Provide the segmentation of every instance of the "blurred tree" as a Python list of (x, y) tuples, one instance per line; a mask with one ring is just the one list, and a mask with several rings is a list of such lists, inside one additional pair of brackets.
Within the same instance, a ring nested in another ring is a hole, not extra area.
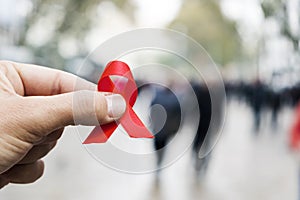
[(220, 9), (218, 1), (214, 0), (184, 0), (181, 10), (176, 18), (170, 25), (171, 28), (176, 29), (180, 31), (185, 31), (189, 36), (193, 38), (203, 46), (217, 63), (223, 66), (237, 58), (241, 56), (241, 49), (239, 41), (239, 35), (236, 29), (236, 24), (224, 17)]
[[(262, 0), (261, 3), (261, 7), (263, 12), (266, 19), (268, 18), (272, 18), (276, 20), (280, 26), (281, 32), (282, 35), (292, 42), (295, 51), (299, 51), (300, 49), (299, 43), (300, 41), (300, 25), (292, 24), (289, 17), (291, 11), (288, 8), (288, 4), (291, 0)], [(298, 0), (298, 8), (293, 8), (295, 9), (298, 16), (298, 22), (300, 22), (300, 1)], [(298, 26), (298, 30), (297, 32), (293, 32), (293, 26)]]
[[(55, 66), (61, 68), (65, 65), (65, 60), (59, 52), (59, 42), (63, 40), (67, 37), (70, 38), (75, 38), (76, 42), (75, 46), (81, 54), (86, 54), (83, 42), (92, 25), (92, 18), (96, 16), (97, 9), (99, 4), (105, 0), (36, 0), (32, 0), (33, 10), (27, 17), (24, 31), (20, 37), (17, 45), (21, 46), (23, 45), (30, 46), (37, 59), (37, 63), (39, 64)], [(28, 43), (28, 34), (30, 34), (30, 28), (39, 23), (46, 23), (46, 26), (52, 27), (52, 33), (47, 33), (49, 37), (46, 42), (39, 45), (32, 45)], [(132, 19), (132, 10), (134, 9), (129, 0), (110, 0), (114, 4), (124, 12)]]

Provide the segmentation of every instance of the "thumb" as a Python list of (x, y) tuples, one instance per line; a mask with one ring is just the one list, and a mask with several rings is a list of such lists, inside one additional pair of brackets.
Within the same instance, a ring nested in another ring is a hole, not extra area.
[(57, 95), (42, 97), (26, 97), (28, 106), (26, 106), (31, 114), (28, 120), (30, 130), (27, 131), (43, 134), (47, 134), (52, 131), (68, 125), (94, 125), (94, 126), (111, 122), (121, 117), (126, 109), (126, 103), (123, 97), (120, 94), (104, 93), (93, 91), (84, 90)]

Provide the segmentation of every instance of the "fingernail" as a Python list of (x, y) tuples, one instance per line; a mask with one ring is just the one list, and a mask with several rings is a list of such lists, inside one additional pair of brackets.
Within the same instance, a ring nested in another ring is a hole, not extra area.
[(117, 94), (115, 94), (111, 95), (105, 96), (107, 102), (108, 112), (109, 117), (117, 119), (121, 117), (124, 113), (126, 109), (126, 103), (124, 99), (121, 95)]

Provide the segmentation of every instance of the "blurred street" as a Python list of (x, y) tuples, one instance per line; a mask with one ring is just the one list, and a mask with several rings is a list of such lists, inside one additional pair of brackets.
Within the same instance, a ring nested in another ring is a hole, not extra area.
[[(133, 109), (155, 135), (155, 139), (130, 139), (127, 134), (114, 133), (107, 144), (82, 145), (81, 140), (85, 139), (93, 127), (66, 127), (63, 136), (50, 154), (43, 158), (45, 165), (44, 175), (35, 183), (27, 185), (9, 184), (0, 190), (0, 200), (84, 200), (199, 200), (300, 200), (300, 0), (175, 0), (171, 1), (151, 0), (53, 0), (49, 1), (31, 0), (0, 0), (0, 60), (20, 62), (20, 68), (27, 67), (21, 63), (33, 64), (65, 71), (97, 84), (106, 64), (114, 59), (127, 63), (137, 84), (139, 95)], [(105, 166), (95, 159), (107, 154), (106, 159), (114, 163), (115, 168), (136, 173), (159, 168), (183, 152), (189, 137), (193, 134), (197, 135), (191, 148), (173, 164), (159, 172), (136, 175), (120, 172)], [(220, 138), (212, 152), (201, 164), (196, 156), (201, 148), (209, 146), (222, 122), (224, 104), (226, 109), (225, 123)], [(47, 95), (57, 95), (40, 92), (44, 85), (37, 84), (34, 93), (29, 93), (19, 71), (15, 70), (23, 92), (18, 94), (14, 84), (10, 88), (24, 99), (32, 95), (43, 98)], [(37, 76), (36, 68), (27, 73), (31, 82), (41, 78), (50, 85), (51, 91), (56, 89), (52, 79), (48, 80), (48, 73), (44, 76)], [(28, 117), (18, 116), (20, 107), (13, 104), (12, 112), (5, 112), (2, 117), (8, 120), (11, 114), (23, 120)], [(78, 110), (87, 111), (84, 101), (74, 105), (74, 97), (72, 110), (74, 119)], [(122, 77), (112, 75), (111, 80), (116, 82), (120, 79), (119, 89), (127, 83)], [(3, 81), (11, 83), (4, 66), (0, 66)], [(6, 184), (10, 170), (0, 174)], [(172, 137), (177, 134), (179, 139), (163, 151), (164, 147), (173, 142)], [(79, 80), (71, 90), (83, 89)], [(4, 123), (1, 134), (7, 134), (5, 127), (14, 122)], [(182, 130), (180, 124), (186, 120), (190, 122)], [(19, 157), (11, 164), (23, 164)], [(35, 145), (29, 152), (36, 147), (36, 141), (23, 141)], [(4, 139), (0, 145), (12, 145)], [(38, 118), (48, 123), (49, 114), (46, 118)], [(37, 123), (29, 118), (34, 128)], [(24, 133), (13, 129), (16, 135)], [(225, 93), (228, 98), (225, 106)]]
[[(45, 159), (46, 169), (44, 177), (35, 183), (28, 186), (11, 185), (3, 189), (0, 194), (0, 199), (11, 200), (21, 199), (68, 200), (94, 199), (151, 200), (162, 199), (179, 200), (183, 199), (192, 200), (196, 199), (217, 200), (223, 199), (228, 200), (284, 200), (297, 200), (297, 186), (298, 169), (297, 158), (287, 149), (287, 134), (290, 124), (292, 111), (285, 108), (279, 120), (281, 125), (275, 130), (263, 125), (259, 136), (255, 137), (252, 131), (252, 123), (250, 109), (243, 104), (232, 100), (228, 106), (226, 122), (224, 128), (223, 133), (212, 154), (212, 158), (206, 176), (201, 179), (196, 179), (188, 152), (174, 164), (162, 171), (160, 186), (155, 183), (154, 174), (136, 175), (125, 174), (106, 168), (93, 159), (86, 151), (80, 143), (76, 131), (71, 127), (67, 128), (57, 148)], [(266, 113), (261, 124), (268, 124), (267, 120), (270, 116)]]

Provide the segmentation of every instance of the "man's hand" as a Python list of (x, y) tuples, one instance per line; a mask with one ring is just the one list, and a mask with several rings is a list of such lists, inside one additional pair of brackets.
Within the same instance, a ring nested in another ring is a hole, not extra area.
[[(0, 61), (0, 188), (10, 183), (30, 183), (35, 181), (43, 174), (44, 164), (40, 159), (46, 155), (55, 145), (62, 134), (65, 126), (77, 124), (90, 125), (96, 125), (110, 122), (120, 117), (124, 113), (126, 106), (124, 99), (119, 95), (107, 93), (101, 93), (96, 91), (96, 85), (68, 73), (43, 67), (36, 66), (5, 61)], [(74, 105), (76, 108), (76, 113), (74, 113)]]

